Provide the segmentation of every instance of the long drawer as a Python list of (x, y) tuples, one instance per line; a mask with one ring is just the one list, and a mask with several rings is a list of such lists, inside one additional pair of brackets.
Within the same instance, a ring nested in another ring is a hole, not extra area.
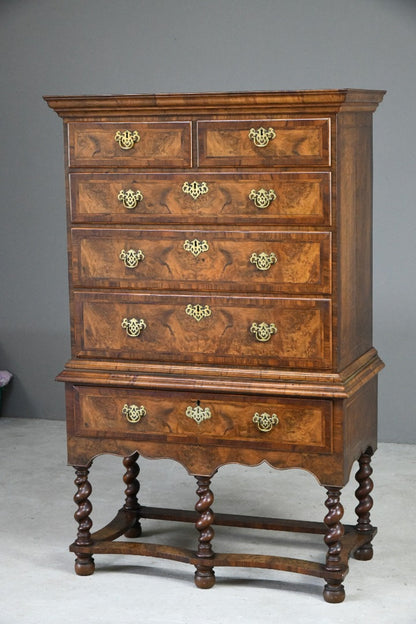
[(294, 398), (207, 394), (201, 393), (155, 391), (83, 386), (77, 386), (75, 390), (75, 421), (74, 434), (86, 437), (112, 438), (161, 442), (197, 444), (235, 446), (264, 450), (279, 450), (295, 452), (310, 451), (329, 454), (332, 447), (332, 401)]
[(71, 220), (76, 223), (98, 222), (103, 223), (212, 223), (237, 224), (242, 223), (320, 225), (330, 225), (330, 172), (232, 174), (189, 172), (189, 174), (167, 174), (153, 173), (118, 174), (70, 173), (70, 200)]
[(315, 119), (272, 119), (205, 121), (198, 121), (198, 140), (199, 146), (198, 163), (200, 167), (224, 166), (249, 167), (274, 166), (330, 166), (330, 118), (317, 118)]
[(191, 167), (191, 122), (127, 122), (121, 121), (116, 123), (108, 122), (95, 123), (85, 122), (74, 122), (69, 124), (68, 129), (69, 157), (69, 165), (73, 167), (99, 167), (103, 166), (112, 167)]
[(286, 232), (222, 230), (150, 230), (73, 228), (71, 232), (72, 242), (73, 282), (75, 286), (100, 288), (161, 289), (180, 289), (274, 293), (329, 293), (331, 289), (330, 269), (331, 251), (331, 234), (327, 232)]
[(74, 291), (73, 296), (74, 311), (77, 321), (74, 332), (73, 357), (124, 359), (151, 361), (278, 367), (327, 368), (331, 366), (331, 301), (323, 298), (305, 298), (214, 296), (195, 294), (171, 295), (163, 294)]

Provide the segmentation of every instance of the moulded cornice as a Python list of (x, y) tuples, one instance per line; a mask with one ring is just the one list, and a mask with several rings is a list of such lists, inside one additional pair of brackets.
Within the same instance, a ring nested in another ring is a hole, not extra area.
[(147, 115), (164, 113), (173, 115), (188, 114), (202, 114), (218, 110), (224, 113), (234, 112), (256, 114), (257, 110), (263, 114), (267, 112), (278, 114), (291, 113), (336, 113), (342, 111), (374, 111), (383, 98), (385, 90), (341, 89), (337, 90), (267, 91), (256, 92), (167, 94), (76, 96), (44, 96), (49, 106), (65, 119), (87, 118), (100, 116), (107, 117), (120, 117), (134, 114)]

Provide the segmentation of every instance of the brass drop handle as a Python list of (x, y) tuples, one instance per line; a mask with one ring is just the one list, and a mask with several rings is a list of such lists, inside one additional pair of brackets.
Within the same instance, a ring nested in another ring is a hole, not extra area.
[(186, 314), (194, 318), (198, 322), (204, 318), (211, 317), (212, 311), (208, 305), (203, 306), (200, 304), (191, 305), (193, 304), (188, 304), (185, 310)]
[(277, 257), (273, 252), (269, 254), (262, 252), (259, 254), (253, 252), (250, 258), (250, 263), (254, 264), (259, 271), (265, 271), (269, 270), (271, 266), (277, 262)]
[(142, 417), (146, 416), (146, 410), (143, 405), (139, 406), (132, 404), (130, 405), (126, 403), (122, 409), (122, 414), (126, 417), (127, 421), (132, 423), (136, 423), (140, 421)]
[(117, 196), (118, 201), (122, 202), (124, 207), (130, 210), (136, 208), (139, 202), (143, 200), (143, 195), (139, 189), (135, 191), (131, 189), (125, 190), (121, 189)]
[(146, 329), (147, 325), (143, 319), (138, 319), (134, 318), (127, 319), (129, 318), (123, 318), (121, 325), (122, 328), (126, 330), (127, 335), (131, 337), (138, 337), (142, 331)]
[(267, 190), (262, 188), (257, 191), (254, 189), (251, 190), (248, 197), (254, 204), (257, 208), (262, 209), (268, 208), (273, 200), (277, 198), (275, 191), (272, 189)]
[(143, 253), (140, 249), (138, 250), (130, 249), (128, 250), (122, 249), (120, 253), (119, 257), (123, 262), (126, 267), (132, 269), (136, 268), (141, 260), (145, 257)]
[(209, 189), (206, 182), (197, 182), (199, 181), (187, 182), (187, 181), (182, 185), (182, 190), (185, 194), (189, 194), (195, 201), (198, 197), (204, 194), (208, 193)]
[(197, 401), (197, 405), (194, 407), (189, 405), (186, 409), (186, 416), (192, 419), (199, 425), (203, 421), (211, 418), (211, 411), (209, 407), (203, 408), (200, 405), (200, 401)]
[(118, 144), (121, 149), (126, 150), (132, 149), (136, 143), (140, 141), (140, 135), (136, 130), (132, 131), (128, 130), (118, 130), (115, 135), (114, 139)]
[(275, 139), (276, 135), (275, 131), (270, 127), (267, 129), (263, 127), (259, 127), (258, 129), (250, 128), (248, 135), (253, 142), (256, 147), (265, 147), (268, 145), (269, 141)]
[(196, 259), (200, 254), (209, 250), (209, 245), (206, 240), (202, 240), (194, 239), (191, 241), (187, 239), (184, 243), (183, 246), (184, 249), (192, 254)]
[(259, 323), (253, 322), (250, 328), (250, 332), (254, 334), (256, 338), (259, 342), (265, 342), (269, 341), (272, 336), (277, 333), (277, 329), (274, 323), (268, 324), (264, 322)]
[(260, 414), (256, 412), (253, 417), (252, 421), (256, 424), (259, 431), (267, 433), (267, 432), (271, 431), (272, 428), (280, 422), (276, 414), (269, 414), (265, 412)]

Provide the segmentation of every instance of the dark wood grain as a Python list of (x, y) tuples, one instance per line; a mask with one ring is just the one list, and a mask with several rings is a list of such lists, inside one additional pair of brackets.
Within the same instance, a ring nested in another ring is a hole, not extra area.
[(80, 118), (84, 119), (111, 118), (127, 119), (139, 115), (184, 115), (188, 116), (196, 114), (210, 117), (246, 112), (251, 116), (273, 116), (275, 112), (283, 114), (307, 114), (312, 112), (319, 115), (328, 112), (338, 113), (342, 111), (364, 111), (374, 112), (385, 94), (385, 90), (339, 89), (326, 90), (270, 91), (245, 92), (168, 94), (148, 94), (93, 96), (45, 96), (48, 105), (66, 120)]
[[(72, 358), (57, 379), (66, 382), (68, 461), (76, 467), (78, 536), (70, 550), (77, 554), (76, 573), (92, 574), (94, 553), (130, 554), (166, 558), (196, 566), (195, 584), (207, 588), (213, 586), (215, 566), (259, 567), (309, 574), (325, 580), (324, 599), (329, 602), (341, 602), (345, 595), (342, 583), (348, 571), (348, 558), (370, 559), (375, 530), (370, 521), (372, 483), (370, 459), (377, 446), (377, 375), (383, 365), (372, 343), (372, 115), (385, 92), (351, 89), (320, 91), (55, 97), (45, 99), (64, 120)], [(299, 468), (309, 471), (327, 491), (325, 522), (214, 514), (212, 476), (221, 466), (232, 463), (254, 466), (264, 462), (277, 469)], [(269, 555), (214, 553), (212, 524), (322, 534), (328, 549), (325, 563)], [(198, 481), (196, 512), (139, 505), (138, 454), (151, 458), (169, 458), (182, 464)], [(125, 503), (114, 519), (101, 529), (91, 534), (89, 468), (93, 458), (106, 452), (124, 457)], [(196, 523), (199, 536), (195, 551), (153, 543), (115, 541), (123, 535), (139, 538), (142, 518)], [(358, 460), (357, 526), (343, 527), (340, 494)], [(114, 140), (117, 130), (136, 130), (141, 136), (132, 149), (122, 150)], [(252, 323), (273, 323), (276, 331), (267, 342), (259, 342), (250, 330)], [(250, 129), (274, 128), (267, 147), (255, 146)], [(144, 319), (146, 327), (132, 338), (121, 325), (124, 318)], [(266, 271), (260, 271), (250, 259), (263, 252), (277, 258)], [(185, 312), (188, 305), (209, 306), (211, 313), (197, 321)], [(195, 256), (183, 247), (186, 240), (206, 241), (206, 250)], [(273, 191), (269, 206), (256, 207), (253, 193)], [(134, 207), (125, 206), (120, 199), (129, 190), (142, 193)], [(140, 254), (136, 267), (125, 266), (122, 250)], [(186, 192), (192, 183), (204, 184), (204, 192), (195, 198)]]
[(202, 476), (196, 476), (198, 486), (197, 490), (198, 500), (195, 506), (197, 517), (195, 524), (196, 528), (199, 533), (198, 542), (198, 547), (196, 553), (197, 561), (195, 574), (194, 578), (196, 586), (202, 589), (210, 589), (215, 583), (215, 576), (212, 565), (208, 561), (213, 559), (214, 553), (211, 542), (214, 536), (214, 531), (212, 527), (214, 520), (214, 514), (211, 508), (214, 499), (212, 491), (210, 489), (210, 478)]
[(78, 525), (77, 537), (75, 543), (76, 550), (75, 571), (77, 575), (86, 576), (93, 574), (95, 567), (94, 558), (89, 554), (83, 553), (79, 548), (92, 546), (92, 540), (91, 533), (92, 521), (90, 517), (92, 510), (92, 505), (89, 499), (92, 491), (91, 485), (88, 479), (89, 468), (81, 466), (75, 466), (76, 476), (75, 483), (77, 490), (74, 496), (74, 501), (77, 507), (74, 517)]
[(337, 121), (337, 148), (338, 170), (337, 195), (338, 249), (337, 269), (338, 313), (337, 319), (339, 339), (337, 345), (338, 367), (343, 368), (372, 346), (372, 122), (370, 113), (343, 114)]
[[(245, 223), (262, 224), (317, 225), (330, 223), (330, 172), (299, 172), (237, 173), (192, 171), (178, 174), (142, 173), (71, 173), (69, 178), (71, 193), (71, 219), (77, 223), (90, 222), (139, 224), (160, 223), (193, 224), (197, 223), (228, 224)], [(263, 189), (274, 189), (276, 197), (267, 208), (258, 209), (249, 197), (252, 190)], [(195, 200), (183, 192), (182, 187), (186, 181), (207, 182), (209, 191)], [(143, 198), (136, 207), (128, 209), (117, 199), (120, 190), (141, 191)]]
[[(359, 459), (359, 469), (355, 475), (358, 485), (355, 494), (358, 501), (358, 505), (355, 509), (357, 516), (357, 531), (361, 534), (371, 537), (373, 529), (370, 518), (370, 512), (373, 506), (373, 501), (371, 494), (373, 487), (373, 482), (371, 478), (372, 472), (371, 462), (372, 450), (367, 448), (367, 452), (362, 454)], [(373, 558), (373, 548), (370, 540), (354, 552), (355, 559), (367, 561)]]
[[(127, 294), (74, 291), (74, 299), (79, 323), (75, 328), (75, 340), (73, 351), (74, 357), (114, 358), (150, 361), (209, 363), (272, 366), (310, 368), (314, 367), (329, 368), (331, 364), (330, 301), (326, 299), (259, 298), (227, 297), (211, 297), (203, 295), (165, 295), (142, 293)], [(267, 342), (259, 342), (249, 328), (255, 323), (275, 324), (276, 332)], [(146, 327), (138, 337), (130, 337), (122, 326), (123, 318), (136, 318), (145, 320)], [(186, 313), (188, 305), (210, 306), (211, 315), (199, 321)]]
[[(149, 439), (182, 443), (196, 444), (200, 442), (212, 446), (225, 445), (247, 447), (258, 451), (259, 461), (264, 450), (311, 451), (330, 453), (332, 449), (332, 405), (330, 401), (320, 400), (285, 399), (280, 397), (268, 398), (261, 396), (215, 395), (198, 392), (158, 392), (146, 390), (114, 389), (100, 387), (78, 386), (75, 393), (76, 409), (75, 433), (82, 436), (126, 439), (139, 441)], [(268, 432), (260, 431), (253, 419), (255, 412), (275, 413), (280, 421)], [(145, 407), (146, 415), (138, 422), (129, 422), (122, 411), (126, 403)], [(199, 404), (201, 408), (210, 410), (210, 417), (199, 423), (185, 413), (188, 407), (194, 408)]]
[(126, 486), (125, 493), (126, 498), (123, 508), (127, 513), (136, 515), (136, 520), (134, 525), (130, 526), (124, 535), (131, 538), (138, 537), (141, 535), (142, 530), (139, 518), (141, 515), (141, 508), (137, 496), (140, 489), (140, 484), (137, 478), (140, 471), (137, 461), (139, 456), (138, 453), (134, 453), (134, 454), (123, 459), (123, 464), (126, 469), (123, 479)]
[[(324, 522), (327, 528), (327, 532), (324, 539), (328, 547), (325, 567), (325, 571), (341, 573), (343, 569), (342, 556), (342, 538), (344, 534), (344, 528), (341, 522), (344, 512), (342, 504), (340, 502), (340, 490), (336, 488), (328, 488), (327, 493), (327, 498), (325, 502), (328, 512), (324, 518)], [(335, 603), (342, 602), (345, 598), (345, 591), (340, 578), (326, 577), (327, 584), (325, 586), (323, 595), (326, 602)]]
[[(140, 121), (136, 123), (76, 123), (69, 125), (69, 165), (76, 167), (89, 166), (93, 167), (106, 166), (129, 166), (189, 167), (191, 163), (191, 131), (189, 122), (144, 122)], [(134, 131), (139, 131), (140, 140), (130, 149), (122, 149), (115, 140), (116, 132), (125, 130)]]
[[(67, 362), (65, 370), (57, 376), (57, 380), (71, 384), (96, 384), (112, 387), (127, 387), (173, 390), (177, 389), (224, 392), (224, 384), (226, 380), (226, 391), (236, 392), (248, 395), (261, 393), (267, 396), (279, 394), (293, 397), (346, 398), (361, 396), (360, 389), (369, 384), (377, 390), (376, 376), (385, 366), (373, 348), (341, 371), (321, 370), (277, 369), (256, 367), (246, 368), (173, 363), (169, 364), (115, 360), (111, 360), (111, 371), (106, 360), (72, 359)], [(364, 389), (365, 405), (354, 399), (348, 406), (355, 416), (347, 419), (349, 434), (347, 445), (354, 457), (353, 462), (365, 449), (358, 451), (363, 443), (359, 438), (362, 432), (372, 436), (371, 448), (376, 448), (376, 423), (373, 418), (376, 413), (374, 402), (374, 392)], [(369, 410), (370, 419), (359, 419), (360, 409)]]
[[(329, 136), (330, 119), (272, 119), (268, 118), (251, 120), (204, 121), (198, 122), (197, 128), (199, 145), (198, 160), (199, 167), (214, 167), (231, 166), (235, 167), (282, 166), (295, 166), (296, 168), (317, 165), (324, 167), (330, 165)], [(258, 129), (259, 127), (272, 128), (276, 135), (265, 147), (257, 147), (249, 137), (250, 128)]]
[[(73, 274), (74, 286), (80, 287), (167, 290), (205, 290), (274, 293), (331, 293), (331, 233), (309, 232), (271, 232), (264, 230), (253, 232), (229, 230), (153, 230), (109, 229), (73, 228), (71, 232), (73, 255)], [(126, 266), (119, 254), (130, 249), (141, 250), (143, 257), (135, 267)], [(274, 255), (274, 263), (267, 269), (259, 269), (251, 256), (261, 254)], [(196, 256), (184, 248), (185, 242), (194, 240), (205, 241), (207, 249)]]

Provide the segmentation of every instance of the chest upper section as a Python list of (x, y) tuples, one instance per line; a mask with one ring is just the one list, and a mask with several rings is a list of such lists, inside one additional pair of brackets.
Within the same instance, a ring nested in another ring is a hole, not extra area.
[[(369, 302), (369, 243), (371, 204), (371, 115), (384, 92), (342, 90), (332, 91), (61, 98), (48, 98), (48, 103), (63, 117), (65, 124), (73, 358), (226, 366), (329, 369), (341, 352), (338, 337), (344, 331), (343, 344), (352, 344), (358, 357), (371, 346)], [(348, 351), (344, 358), (347, 363), (353, 358)]]

